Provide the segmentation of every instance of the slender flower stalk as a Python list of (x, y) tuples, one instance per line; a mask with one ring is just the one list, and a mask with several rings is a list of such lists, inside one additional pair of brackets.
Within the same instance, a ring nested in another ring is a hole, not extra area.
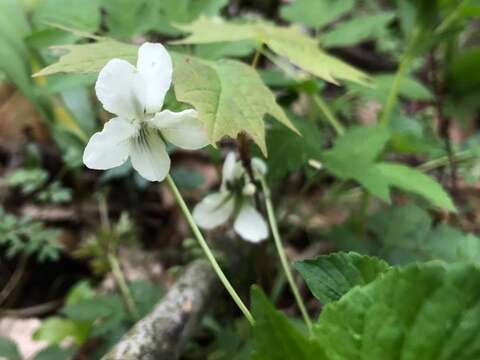
[[(310, 335), (313, 334), (312, 322), (307, 312), (299, 291), (292, 274), (281, 240), (270, 196), (270, 192), (265, 180), (265, 173), (259, 174), (258, 179), (261, 183), (264, 195), (268, 218), (277, 251), (284, 271), (288, 282), (290, 286), (298, 306), (301, 312), (308, 329)], [(255, 69), (258, 63), (262, 49), (260, 46), (256, 51), (251, 66)], [(333, 125), (339, 134), (343, 134), (344, 130), (341, 126), (341, 124), (333, 119)], [(330, 122), (333, 116), (331, 112), (325, 115)], [(324, 106), (319, 107), (325, 112), (326, 103)]]
[(421, 35), (421, 30), (417, 27), (415, 27), (411, 34), (404, 53), (401, 58), (400, 63), (389, 91), (379, 123), (383, 126), (388, 128), (390, 120), (392, 114), (398, 99), (398, 95), (400, 88), (401, 84), (409, 69), (411, 63), (414, 57), (414, 52), (417, 42)]
[[(126, 310), (129, 314), (131, 318), (135, 320), (139, 318), (139, 313), (129, 287), (127, 281), (126, 277), (122, 270), (116, 254), (116, 249), (112, 248), (110, 240), (104, 240), (104, 243), (99, 243), (100, 247), (104, 250), (113, 278), (124, 302)], [(108, 214), (107, 203), (104, 195), (100, 195), (98, 199), (99, 210), (102, 226), (111, 233), (112, 229)], [(99, 237), (98, 241), (100, 241)]]
[(335, 130), (338, 135), (343, 136), (345, 133), (345, 129), (338, 119), (336, 117), (327, 104), (318, 94), (314, 94), (313, 99), (315, 103), (321, 111), (324, 117)]
[(234, 289), (220, 267), (202, 234), (195, 222), (191, 213), (175, 183), (171, 176), (167, 174), (166, 181), (172, 192), (177, 202), (195, 237), (199, 243), (206, 256), (223, 285), (251, 325), (254, 325), (255, 322), (253, 317), (248, 309)]
[(107, 255), (108, 260), (112, 273), (114, 279), (125, 303), (126, 308), (128, 312), (132, 319), (138, 319), (140, 316), (129, 288), (116, 256), (111, 253)]
[(270, 191), (264, 177), (260, 177), (260, 180), (265, 198), (265, 203), (269, 222), (277, 251), (288, 282), (301, 313), (307, 326), (310, 336), (313, 332), (312, 322), (304, 304), (298, 288), (293, 277), (283, 245), (280, 236), (272, 203), (270, 196)]

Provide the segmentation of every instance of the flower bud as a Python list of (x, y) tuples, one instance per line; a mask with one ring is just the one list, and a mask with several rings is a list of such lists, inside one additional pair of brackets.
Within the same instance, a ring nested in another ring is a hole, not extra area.
[(248, 196), (253, 196), (255, 194), (256, 190), (256, 188), (254, 184), (252, 183), (247, 183), (243, 188), (243, 195)]

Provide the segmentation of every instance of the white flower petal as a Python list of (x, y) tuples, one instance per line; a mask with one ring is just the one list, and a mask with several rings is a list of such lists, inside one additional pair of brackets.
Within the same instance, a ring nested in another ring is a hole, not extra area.
[(235, 153), (231, 152), (229, 153), (228, 153), (224, 161), (223, 167), (222, 170), (222, 180), (224, 181), (228, 181), (233, 180), (235, 171), (236, 163), (236, 157)]
[(130, 157), (133, 168), (137, 170), (141, 176), (150, 181), (162, 181), (168, 174), (170, 167), (170, 159), (164, 143), (159, 135), (156, 131), (144, 131), (135, 139), (131, 140), (130, 145)]
[(193, 211), (193, 216), (196, 223), (201, 227), (207, 229), (212, 229), (226, 222), (233, 212), (234, 208), (234, 200), (228, 192), (218, 192), (207, 196), (198, 204), (195, 207)]
[(204, 128), (198, 119), (197, 113), (193, 108), (176, 113), (169, 110), (165, 110), (156, 114), (149, 122), (151, 125), (160, 130), (165, 139), (177, 146), (184, 149), (193, 150), (199, 149), (209, 144), (206, 132)]
[(242, 206), (240, 211), (234, 223), (234, 228), (237, 233), (245, 240), (256, 243), (267, 238), (269, 233), (267, 224), (260, 213), (249, 203), (245, 202)]
[(109, 169), (121, 165), (127, 160), (129, 153), (129, 139), (135, 136), (137, 132), (136, 127), (126, 120), (118, 117), (112, 119), (105, 124), (103, 130), (94, 134), (90, 139), (84, 151), (83, 158), (83, 162), (88, 168), (102, 170)]
[(267, 172), (267, 166), (265, 162), (262, 159), (255, 157), (256, 158), (252, 158), (252, 166), (255, 176), (265, 176)]
[(243, 176), (245, 172), (241, 163), (241, 162), (237, 161), (235, 153), (229, 152), (225, 158), (222, 170), (222, 180), (221, 189), (225, 191), (227, 182), (233, 181)]
[(146, 42), (140, 47), (138, 52), (137, 69), (144, 80), (146, 87), (146, 113), (154, 113), (160, 111), (163, 105), (164, 99), (167, 92), (171, 85), (173, 68), (171, 58), (164, 46), (158, 43), (150, 43)]
[(95, 86), (96, 94), (105, 109), (112, 113), (130, 120), (137, 118), (143, 114), (145, 105), (145, 86), (142, 79), (138, 75), (134, 66), (124, 60), (116, 59), (112, 59), (106, 64), (100, 72)]

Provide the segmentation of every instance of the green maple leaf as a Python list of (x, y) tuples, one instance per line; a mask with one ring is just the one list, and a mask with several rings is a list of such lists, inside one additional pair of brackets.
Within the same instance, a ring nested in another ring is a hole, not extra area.
[(208, 18), (202, 17), (188, 25), (176, 25), (183, 31), (192, 33), (191, 35), (181, 40), (172, 42), (175, 44), (201, 44), (217, 42), (230, 42), (246, 40), (253, 40), (258, 42), (258, 46), (265, 44), (277, 54), (286, 58), (292, 63), (302, 69), (329, 82), (337, 83), (337, 79), (346, 80), (368, 85), (368, 76), (360, 71), (323, 51), (319, 47), (316, 40), (303, 33), (296, 27), (281, 27), (258, 21), (240, 24), (226, 22), (219, 18)]

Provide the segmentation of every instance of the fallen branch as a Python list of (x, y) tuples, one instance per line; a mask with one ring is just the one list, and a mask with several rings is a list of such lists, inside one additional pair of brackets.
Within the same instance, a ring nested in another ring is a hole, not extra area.
[(183, 346), (187, 340), (194, 332), (211, 299), (217, 285), (217, 279), (209, 263), (204, 260), (196, 260), (188, 266), (185, 272), (172, 287), (163, 299), (154, 309), (151, 313), (137, 323), (115, 346), (111, 351), (104, 356), (101, 360), (174, 360), (180, 357)]

